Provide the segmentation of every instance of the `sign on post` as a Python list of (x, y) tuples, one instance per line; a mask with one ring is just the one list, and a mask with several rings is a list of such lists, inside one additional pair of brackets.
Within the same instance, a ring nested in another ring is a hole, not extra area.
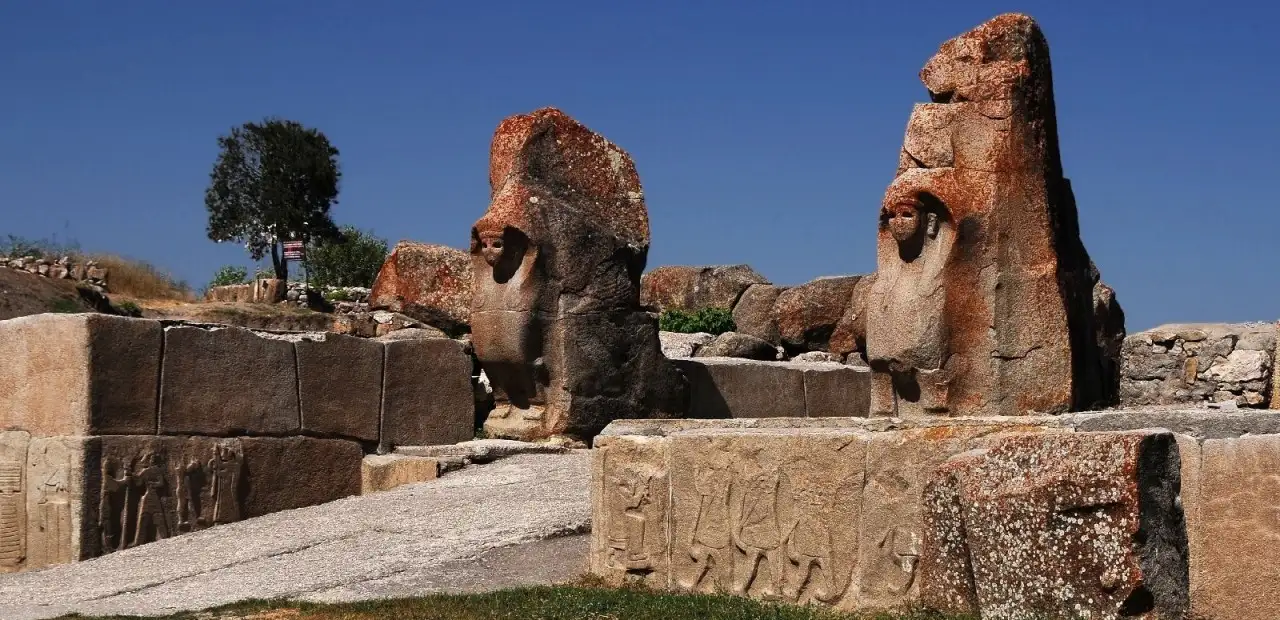
[(283, 244), (283, 255), (286, 260), (290, 260), (299, 261), (304, 259), (305, 253), (304, 242), (300, 241), (285, 241)]

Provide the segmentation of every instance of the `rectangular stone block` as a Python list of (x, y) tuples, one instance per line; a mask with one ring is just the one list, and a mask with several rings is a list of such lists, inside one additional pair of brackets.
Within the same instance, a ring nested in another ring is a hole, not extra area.
[(25, 430), (39, 436), (128, 433), (155, 434), (157, 407), (156, 398), (162, 342), (160, 322), (98, 314), (42, 314), (0, 321), (0, 427)]
[(670, 571), (670, 535), (667, 522), (669, 509), (670, 482), (667, 469), (669, 442), (666, 438), (629, 436), (598, 438), (593, 453), (592, 480), (592, 538), (589, 559), (592, 573), (612, 584), (637, 583), (656, 588), (668, 588)]
[(264, 437), (244, 437), (239, 440), (244, 449), (245, 479), (243, 518), (248, 518), (285, 510), (310, 506), (360, 494), (361, 486), (361, 466), (364, 455), (361, 446), (354, 441), (303, 437), (274, 438)]
[(297, 358), (302, 431), (307, 434), (343, 437), (372, 442), (377, 442), (380, 421), (382, 378), (385, 351), (382, 342), (336, 334), (326, 334), (322, 336), (303, 339), (294, 344)]
[(398, 454), (364, 456), (362, 464), (362, 478), (361, 495), (390, 490), (400, 486), (433, 480), (439, 477), (439, 464), (437, 458), (402, 455)]
[(835, 363), (811, 363), (803, 366), (805, 403), (807, 416), (812, 418), (819, 417), (868, 417), (870, 407), (871, 371), (867, 368), (857, 368)]
[(919, 575), (922, 605), (949, 614), (964, 614), (996, 619), (1089, 617), (1098, 618), (1134, 617), (1184, 618), (1189, 608), (1186, 527), (1178, 498), (1180, 466), (1176, 439), (1167, 431), (1132, 431), (1116, 433), (1036, 433), (1002, 438), (989, 448), (960, 454), (932, 472), (924, 494), (925, 528)]
[(1193, 609), (1205, 618), (1280, 618), (1280, 543), (1280, 453), (1280, 434), (1206, 440), (1202, 447), (1198, 524), (1193, 531)]
[(31, 569), (80, 560), (88, 557), (81, 548), (86, 526), (93, 521), (85, 519), (81, 509), (85, 504), (86, 486), (84, 448), (89, 439), (81, 437), (77, 438), (56, 437), (52, 438), (33, 438), (28, 445), (26, 481), (26, 559), (21, 569)]
[(457, 341), (450, 339), (429, 339), (385, 342), (385, 364), (383, 373), (381, 442), (382, 446), (445, 444), (469, 440), (475, 437), (475, 406), (471, 379), (471, 361)]
[(730, 358), (695, 358), (671, 360), (684, 372), (690, 383), (691, 403), (688, 418), (747, 418), (806, 417), (805, 378), (801, 365)]
[(217, 436), (257, 435), (281, 435), (300, 432), (299, 388), (294, 343), (279, 337), (267, 337), (239, 327), (168, 326), (164, 332), (164, 350), (161, 386), (159, 431), (163, 434), (193, 434)]
[(856, 572), (867, 434), (852, 429), (813, 429), (746, 432), (688, 432), (671, 436), (671, 503), (669, 511), (671, 589), (702, 592), (724, 592), (800, 604), (817, 603), (852, 607), (857, 603), (850, 594)]
[(26, 460), (30, 435), (22, 431), (0, 432), (0, 573), (17, 571), (22, 566), (26, 557)]

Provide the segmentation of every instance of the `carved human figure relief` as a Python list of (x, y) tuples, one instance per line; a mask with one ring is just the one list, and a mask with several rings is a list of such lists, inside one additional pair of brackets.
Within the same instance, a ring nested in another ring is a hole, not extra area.
[(41, 460), (44, 467), (38, 468), (34, 488), (34, 509), (35, 522), (28, 526), (38, 530), (41, 547), (38, 552), (43, 565), (71, 562), (72, 526), (69, 492), (69, 472), (70, 466), (65, 457), (52, 462), (48, 457), (48, 447), (45, 446), (45, 456)]
[(906, 595), (914, 584), (920, 552), (921, 538), (916, 532), (905, 528), (896, 526), (888, 528), (876, 546), (884, 558), (901, 570), (900, 576), (889, 583), (889, 592), (895, 595)]
[(167, 491), (166, 470), (156, 453), (148, 452), (141, 458), (135, 480), (139, 495), (134, 533), (130, 546), (136, 546), (170, 537), (167, 517), (162, 497)]
[(625, 468), (613, 481), (612, 487), (618, 504), (610, 536), (611, 558), (615, 568), (627, 571), (644, 571), (653, 568), (646, 546), (646, 539), (649, 520), (647, 509), (652, 502), (651, 496), (653, 473), (639, 468)]
[(108, 457), (103, 460), (100, 492), (99, 497), (99, 527), (103, 553), (125, 548), (126, 543), (129, 539), (128, 534), (129, 510), (132, 480), (126, 464), (121, 463), (118, 458)]
[(681, 579), (680, 586), (686, 589), (696, 589), (710, 573), (713, 587), (718, 590), (725, 589), (727, 580), (732, 577), (732, 559), (729, 505), (732, 481), (730, 471), (723, 465), (698, 466), (694, 474), (694, 486), (699, 498), (699, 504), (687, 552), (694, 565), (694, 573), (690, 579)]
[(210, 479), (213, 495), (212, 499), (213, 511), (212, 523), (217, 525), (241, 520), (241, 511), (239, 487), (244, 465), (243, 453), (231, 446), (220, 444), (214, 448), (214, 455), (208, 464)]
[(831, 516), (830, 506), (834, 498), (827, 498), (815, 490), (801, 486), (793, 486), (792, 491), (792, 510), (798, 515), (785, 537), (787, 557), (793, 567), (792, 574), (785, 587), (784, 596), (793, 601), (797, 601), (808, 586), (815, 599), (829, 603), (838, 599), (841, 594), (835, 582), (831, 528), (827, 522)]
[(761, 598), (773, 598), (779, 596), (779, 586), (784, 576), (786, 562), (782, 547), (782, 536), (778, 515), (778, 492), (780, 484), (780, 473), (776, 467), (764, 466), (747, 459), (738, 478), (742, 486), (742, 491), (738, 505), (734, 506), (733, 520), (737, 524), (733, 529), (733, 541), (737, 549), (746, 556), (741, 568), (741, 576), (735, 580), (732, 590), (735, 594), (744, 595), (750, 591), (763, 569), (767, 577), (760, 591)]
[(6, 458), (0, 461), (0, 568), (11, 568), (19, 566), (25, 558), (25, 526), (24, 519), (26, 510), (23, 477), (24, 461)]

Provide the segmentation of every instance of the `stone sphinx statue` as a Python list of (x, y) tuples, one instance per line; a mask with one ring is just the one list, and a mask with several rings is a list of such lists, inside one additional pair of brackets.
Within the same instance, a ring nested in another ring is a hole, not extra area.
[[(1115, 330), (1123, 339), (1123, 318), (1110, 290), (1102, 284), (1080, 239), (1074, 198), (1059, 157), (1048, 46), (1038, 26), (1028, 16), (1004, 14), (944, 44), (920, 73), (933, 102), (916, 105), (909, 122), (896, 177), (887, 190), (880, 210), (876, 277), (865, 299), (865, 356), (873, 372), (872, 415), (1016, 415), (1085, 409), (1113, 403), (1117, 399), (1114, 356)], [(1105, 306), (1101, 317), (1094, 309), (1098, 302)]]
[(505, 119), (495, 132), (490, 155), (491, 205), (472, 229), (470, 249), (473, 262), (472, 336), (476, 355), (495, 390), (497, 405), (484, 424), (486, 431), (495, 436), (527, 439), (561, 434), (590, 439), (614, 418), (681, 417), (687, 402), (687, 382), (661, 354), (656, 317), (641, 308), (639, 282), (649, 247), (648, 216), (637, 172), (629, 154), (558, 110), (548, 108)]

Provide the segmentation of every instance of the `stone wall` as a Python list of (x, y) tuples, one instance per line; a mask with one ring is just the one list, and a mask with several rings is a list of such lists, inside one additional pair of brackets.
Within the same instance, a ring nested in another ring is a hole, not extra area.
[(0, 537), (0, 571), (20, 570), (82, 559), (230, 521), (331, 500), (361, 492), (361, 457), (376, 447), (452, 443), (474, 437), (472, 363), (461, 343), (448, 339), (380, 341), (332, 334), (265, 332), (232, 327), (125, 318), (98, 314), (61, 315), (45, 314), (0, 321)]
[(1277, 407), (1271, 396), (1277, 344), (1277, 325), (1272, 323), (1242, 323), (1238, 324), (1171, 324), (1131, 335), (1124, 340), (1121, 376), (1121, 403), (1125, 406), (1172, 404), (1213, 403), (1229, 407)]
[[(1128, 604), (1170, 610), (1189, 600), (1196, 617), (1244, 619), (1280, 618), (1280, 556), (1274, 546), (1280, 527), (1274, 518), (1275, 472), (1280, 465), (1280, 416), (1271, 413), (1146, 409), (1051, 416), (905, 420), (884, 418), (616, 421), (597, 439), (593, 470), (592, 572), (614, 583), (631, 581), (674, 590), (709, 592), (716, 590), (852, 609), (886, 608), (920, 602), (922, 591), (938, 593), (940, 584), (921, 572), (923, 560), (936, 556), (924, 493), (951, 459), (974, 449), (995, 449), (1018, 437), (1060, 456), (1068, 478), (1035, 491), (1053, 496), (1078, 488), (1095, 490), (1064, 504), (1061, 513), (1074, 519), (1110, 519), (1098, 527), (1151, 522), (1142, 536), (1116, 537), (1119, 547), (1101, 546), (1069, 561), (1103, 562), (1101, 576), (1119, 569), (1113, 580), (1082, 585), (1099, 593), (1083, 605), (1120, 604), (1114, 595), (1135, 592)], [(1034, 439), (1066, 434), (1127, 454), (1133, 468), (1117, 470), (1112, 457), (1089, 460), (1072, 452), (1077, 441)], [(1159, 448), (1181, 467), (1151, 475), (1157, 454), (1135, 460), (1137, 442), (1171, 432), (1176, 445)], [(1061, 544), (1070, 524), (1041, 532), (1012, 527), (1030, 546)], [(1157, 496), (1139, 501), (1106, 495), (1107, 483)], [(1042, 561), (1015, 553), (1019, 538), (1000, 539), (1006, 561)], [(1160, 514), (1152, 513), (1151, 502), (1163, 502)], [(1159, 557), (1144, 554), (1163, 544)], [(997, 604), (1026, 602), (1010, 598)], [(998, 518), (1017, 519), (1012, 511)], [(1144, 588), (1156, 593), (1146, 601)]]
[(866, 417), (869, 411), (870, 385), (870, 370), (831, 362), (769, 362), (735, 358), (702, 357), (674, 360), (690, 382), (689, 418)]
[(6, 268), (55, 279), (67, 279), (84, 283), (100, 293), (108, 292), (108, 283), (109, 271), (91, 260), (80, 263), (73, 262), (69, 256), (56, 259), (45, 257), (36, 258), (32, 256), (12, 257), (0, 256), (0, 268)]

